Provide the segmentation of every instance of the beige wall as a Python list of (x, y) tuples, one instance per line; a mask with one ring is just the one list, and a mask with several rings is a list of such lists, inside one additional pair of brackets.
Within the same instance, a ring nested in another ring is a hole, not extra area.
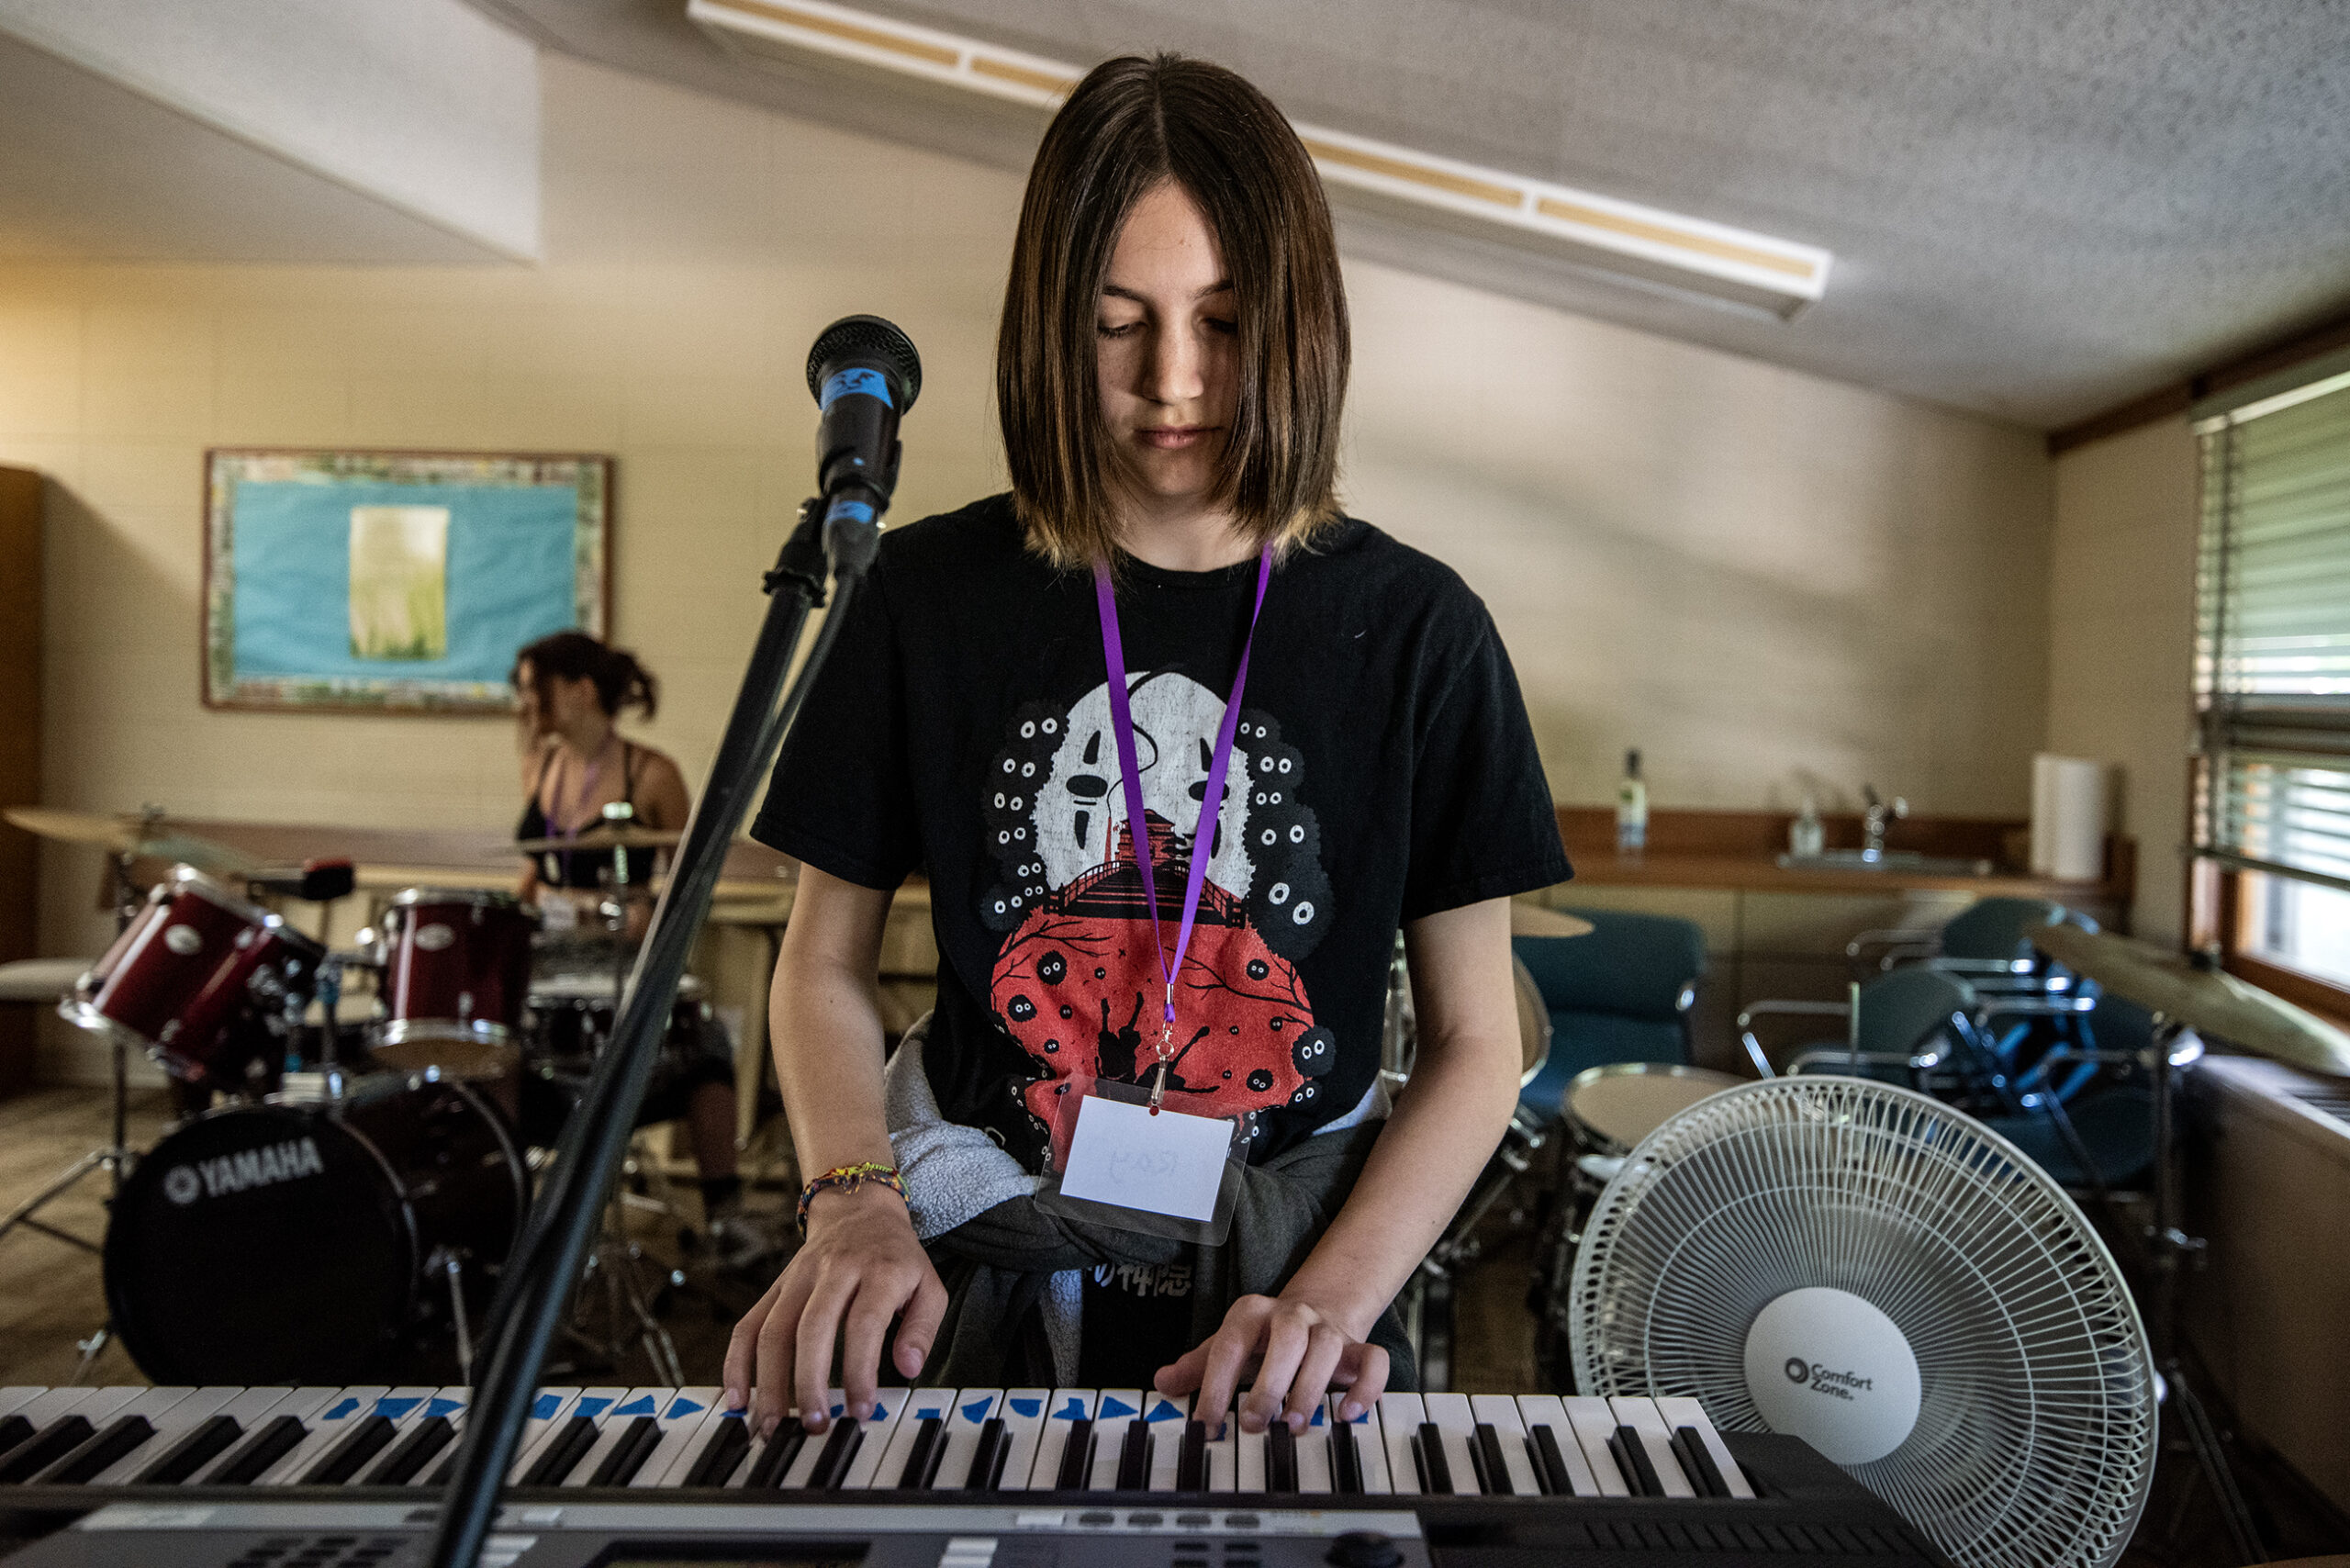
[[(890, 314), (922, 345), (927, 388), (910, 422), (901, 517), (946, 507), (1001, 486), (988, 395), (993, 319), (1020, 188), (1013, 177), (551, 57), (545, 74), (545, 265), (487, 269), (25, 268), (0, 271), (0, 457), (50, 475), (47, 799), (61, 806), (318, 822), (497, 824), (517, 809), (509, 730), (501, 722), (209, 713), (197, 701), (200, 456), (207, 445), (274, 444), (596, 450), (619, 457), (614, 630), (663, 676), (666, 705), (646, 734), (697, 778), (706, 766), (761, 604), (755, 587), (809, 479), (805, 348), (822, 323), (853, 308)], [(1645, 747), (1660, 804), (1789, 805), (1809, 778), (1833, 798), (1868, 778), (1932, 811), (2020, 812), (2044, 695), (2049, 467), (2029, 433), (1366, 264), (1350, 269), (1360, 359), (1347, 455), (1354, 510), (1454, 562), (1492, 604), (1520, 667), (1554, 786), (1563, 800), (1606, 800), (1623, 746)], [(54, 953), (98, 944), (88, 855), (52, 851), (46, 864), (44, 943)]]
[(2186, 834), (2199, 476), (2196, 441), (2183, 420), (2168, 420), (2074, 450), (2055, 461), (2056, 509), (2050, 578), (2050, 644), (2046, 749), (2115, 764), (2120, 775), (2119, 830), (2138, 839), (2139, 863), (2133, 928), (2141, 935), (2174, 941), (2182, 931), (2184, 867), (2177, 852)]

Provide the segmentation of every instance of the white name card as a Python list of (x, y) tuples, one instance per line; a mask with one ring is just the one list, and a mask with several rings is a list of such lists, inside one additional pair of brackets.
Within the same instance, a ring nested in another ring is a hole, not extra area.
[(1234, 1132), (1230, 1121), (1189, 1114), (1168, 1109), (1154, 1116), (1147, 1107), (1090, 1094), (1082, 1101), (1059, 1189), (1063, 1195), (1191, 1220), (1212, 1219)]

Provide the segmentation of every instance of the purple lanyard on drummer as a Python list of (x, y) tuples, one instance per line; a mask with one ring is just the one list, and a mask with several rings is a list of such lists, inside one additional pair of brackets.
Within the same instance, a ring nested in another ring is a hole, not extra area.
[(1112, 720), (1131, 839), (1139, 868), (1166, 990), (1162, 1034), (1155, 1048), (1156, 1064), (1148, 1110), (1156, 1116), (1161, 1109), (1175, 1034), (1175, 980), (1192, 935), (1214, 837), (1212, 824), (1220, 820), (1225, 781), (1232, 752), (1254, 637), (1272, 569), (1274, 547), (1269, 543), (1260, 554), (1254, 603), (1232, 688), (1222, 715), (1194, 825), (1191, 859), (1177, 944), (1170, 954), (1164, 940), (1155, 879), (1155, 862), (1146, 814), (1113, 588), (1107, 563), (1096, 562), (1094, 572)]

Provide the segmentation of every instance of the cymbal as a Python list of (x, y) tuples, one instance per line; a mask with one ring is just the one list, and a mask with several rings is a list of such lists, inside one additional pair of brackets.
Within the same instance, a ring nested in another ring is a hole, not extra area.
[(1589, 935), (1595, 928), (1591, 921), (1540, 906), (1513, 900), (1511, 906), (1511, 935), (1572, 937)]
[(2185, 957), (2109, 933), (2091, 933), (2067, 924), (2036, 929), (2031, 937), (2034, 945), (2068, 968), (2142, 1007), (2237, 1047), (2311, 1072), (2350, 1078), (2350, 1036), (2310, 1013), (2222, 971), (2194, 969)]
[(170, 819), (129, 813), (106, 815), (38, 807), (10, 807), (4, 813), (7, 821), (38, 835), (58, 841), (88, 844), (137, 857), (183, 862), (204, 870), (236, 872), (252, 868), (256, 863), (242, 852), (196, 835), (170, 831)]
[(572, 850), (584, 851), (674, 847), (682, 842), (682, 832), (644, 828), (630, 824), (599, 824), (568, 838), (554, 836), (520, 841), (517, 847), (523, 853)]

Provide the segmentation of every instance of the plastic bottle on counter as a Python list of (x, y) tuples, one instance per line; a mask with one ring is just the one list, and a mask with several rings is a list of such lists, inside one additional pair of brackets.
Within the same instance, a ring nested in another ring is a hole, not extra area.
[(1618, 854), (1635, 855), (1641, 853), (1645, 846), (1649, 815), (1646, 786), (1641, 775), (1640, 753), (1637, 748), (1627, 752), (1625, 777), (1619, 786), (1617, 813)]
[(1824, 846), (1824, 829), (1814, 797), (1807, 795), (1804, 799), (1800, 814), (1791, 823), (1789, 830), (1789, 850), (1797, 857), (1817, 857), (1822, 853)]

